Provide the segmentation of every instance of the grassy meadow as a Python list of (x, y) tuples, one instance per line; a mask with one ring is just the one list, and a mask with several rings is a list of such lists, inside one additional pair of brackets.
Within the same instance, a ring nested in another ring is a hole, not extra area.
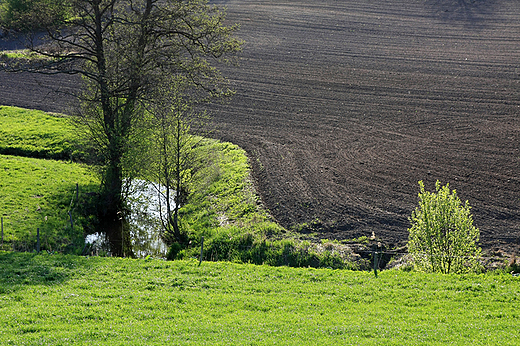
[(519, 279), (505, 274), (455, 275), (428, 274), (388, 270), (381, 272), (377, 279), (371, 272), (324, 269), (277, 267), (217, 262), (179, 261), (145, 260), (57, 255), (43, 255), (2, 252), (0, 256), (0, 344), (5, 345), (447, 345), (517, 345), (520, 339), (519, 318), (520, 298)]
[[(76, 183), (82, 196), (86, 192), (95, 190), (98, 184), (98, 180), (85, 166), (74, 163), (6, 155), (0, 155), (0, 214), (3, 218), (4, 236), (4, 248), (12, 248), (20, 250), (31, 251), (35, 248), (36, 240), (36, 229), (40, 228), (42, 250), (57, 251), (83, 247), (83, 218), (76, 213)], [(71, 229), (68, 211), (72, 212), (76, 225)]]
[[(51, 114), (35, 110), (30, 110), (14, 107), (0, 106), (0, 215), (3, 219), (4, 233), (4, 242), (0, 247), (7, 249), (33, 251), (36, 247), (36, 232), (40, 229), (41, 249), (49, 251), (62, 251), (72, 253), (80, 252), (84, 245), (84, 228), (89, 222), (78, 210), (84, 200), (85, 193), (95, 191), (100, 180), (84, 165), (69, 161), (77, 152), (77, 138), (74, 127), (66, 116)], [(80, 199), (76, 201), (76, 183), (78, 188)], [(74, 219), (71, 227), (69, 211)]]
[(14, 107), (0, 106), (0, 154), (5, 154), (29, 157), (53, 159), (69, 159), (76, 154), (76, 139), (74, 127), (67, 117), (49, 114), (42, 111), (30, 110)]

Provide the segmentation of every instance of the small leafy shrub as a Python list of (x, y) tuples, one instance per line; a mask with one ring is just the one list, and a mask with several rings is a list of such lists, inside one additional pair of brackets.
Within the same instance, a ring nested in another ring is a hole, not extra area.
[(179, 253), (183, 248), (182, 244), (175, 242), (170, 246), (166, 257), (168, 260), (172, 260), (176, 259)]
[(415, 268), (422, 271), (446, 273), (453, 272), (457, 273), (478, 270), (478, 258), (482, 250), (476, 245), (479, 239), (479, 230), (473, 226), (473, 222), (468, 201), (463, 206), (455, 191), (450, 191), (449, 184), (442, 186), (440, 182), (436, 181), (436, 192), (432, 193), (425, 190), (424, 183), (420, 180), (419, 206), (412, 214), (410, 221), (408, 249), (413, 258)]

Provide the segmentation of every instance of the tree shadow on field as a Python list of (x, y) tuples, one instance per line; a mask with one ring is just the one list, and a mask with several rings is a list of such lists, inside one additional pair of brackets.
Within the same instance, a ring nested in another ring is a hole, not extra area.
[(229, 1), (230, 0), (209, 0), (209, 4), (212, 5), (221, 6), (225, 6)]
[(38, 285), (53, 285), (60, 284), (67, 280), (69, 276), (69, 269), (74, 267), (74, 262), (70, 256), (52, 255), (40, 255), (32, 253), (0, 252), (0, 294), (11, 293), (27, 286)]
[(443, 21), (454, 24), (461, 24), (473, 28), (482, 28), (486, 26), (489, 20), (493, 15), (499, 5), (499, 0), (426, 0), (425, 3), (427, 8), (434, 16), (439, 18)]

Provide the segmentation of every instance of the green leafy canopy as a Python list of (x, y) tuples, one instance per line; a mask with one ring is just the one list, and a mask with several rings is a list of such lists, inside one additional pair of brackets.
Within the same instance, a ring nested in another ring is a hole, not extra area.
[(409, 240), (408, 245), (409, 251), (413, 256), (416, 268), (423, 271), (444, 273), (473, 271), (478, 270), (478, 260), (481, 250), (477, 245), (480, 233), (478, 228), (474, 227), (468, 200), (462, 204), (455, 190), (451, 191), (448, 184), (442, 187), (440, 181), (436, 182), (436, 192), (426, 191), (423, 182), (419, 181), (420, 190), (419, 197), (419, 207), (414, 210), (410, 219), (412, 225), (409, 229)]

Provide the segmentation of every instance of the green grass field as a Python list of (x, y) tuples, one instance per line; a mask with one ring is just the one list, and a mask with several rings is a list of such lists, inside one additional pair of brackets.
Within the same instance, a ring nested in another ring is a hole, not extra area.
[(214, 262), (182, 261), (142, 260), (11, 253), (0, 253), (0, 345), (448, 345), (517, 345), (520, 338), (520, 304), (519, 279), (505, 274), (457, 275), (441, 275), (384, 270), (376, 279), (370, 272), (322, 269), (276, 267)]
[(76, 182), (79, 186), (80, 194), (95, 190), (98, 184), (98, 180), (85, 166), (73, 163), (4, 155), (0, 155), (0, 215), (3, 219), (5, 248), (12, 248), (31, 251), (35, 248), (36, 240), (36, 229), (40, 228), (42, 249), (53, 251), (63, 251), (67, 248), (83, 248), (83, 237), (82, 218), (76, 213), (72, 215), (76, 223), (75, 229), (70, 227), (68, 211), (74, 212), (78, 204), (75, 199), (76, 193)]
[(74, 128), (67, 117), (49, 114), (41, 111), (24, 109), (15, 107), (0, 106), (0, 154), (7, 154), (28, 157), (60, 159), (69, 159), (77, 154), (75, 147), (76, 141), (76, 137)]
[[(88, 223), (85, 217), (79, 213), (85, 194), (96, 190), (100, 180), (84, 165), (71, 162), (71, 158), (78, 153), (76, 130), (68, 117), (14, 107), (0, 106), (0, 155), (0, 183), (0, 215), (3, 219), (4, 231), (4, 243), (1, 247), (5, 249), (32, 251), (36, 248), (37, 231), (39, 227), (41, 239), (41, 249), (48, 251), (62, 251), (76, 253), (84, 248), (84, 228)], [(75, 201), (77, 183), (79, 188), (79, 200)], [(69, 210), (73, 215), (73, 227), (70, 223)], [(61, 159), (67, 161), (58, 161), (52, 159)]]

